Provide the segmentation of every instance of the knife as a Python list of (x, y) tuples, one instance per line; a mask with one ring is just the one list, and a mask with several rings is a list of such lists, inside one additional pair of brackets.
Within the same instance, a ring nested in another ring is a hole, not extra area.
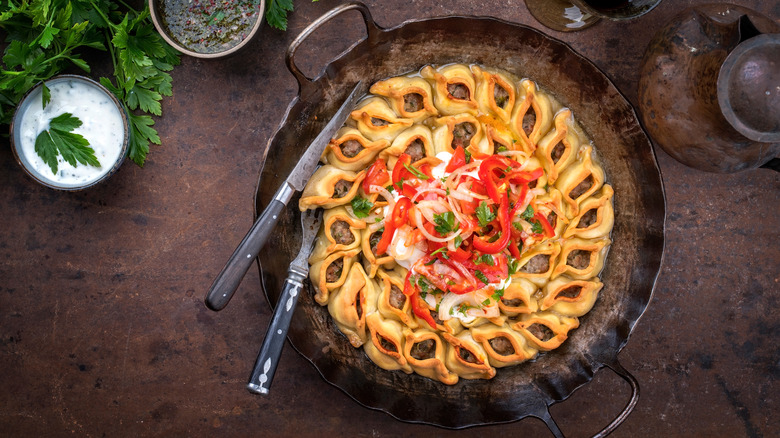
[(308, 275), (309, 269), (308, 258), (312, 250), (313, 244), (321, 222), (321, 209), (307, 210), (301, 214), (302, 238), (301, 250), (298, 255), (290, 264), (287, 277), (281, 294), (278, 300), (268, 329), (247, 386), (248, 391), (259, 394), (268, 394), (287, 334), (295, 306), (303, 287), (303, 281)]
[(295, 192), (302, 191), (308, 180), (316, 169), (323, 150), (337, 131), (345, 121), (361, 95), (362, 85), (362, 80), (355, 87), (342, 105), (304, 153), (286, 180), (276, 192), (272, 200), (255, 222), (252, 227), (231, 256), (222, 270), (216, 278), (206, 296), (205, 302), (207, 307), (215, 311), (222, 310), (228, 303), (255, 258), (266, 242), (276, 224), (281, 212), (285, 208)]

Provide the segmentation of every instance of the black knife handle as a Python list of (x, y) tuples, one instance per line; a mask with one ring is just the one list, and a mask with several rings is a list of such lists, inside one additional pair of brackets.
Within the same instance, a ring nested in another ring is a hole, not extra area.
[(285, 282), (283, 290), (279, 298), (251, 375), (247, 387), (250, 392), (261, 394), (268, 394), (281, 354), (295, 307), (303, 286), (304, 275), (291, 269)]
[(291, 187), (284, 183), (236, 249), (227, 262), (225, 266), (214, 281), (204, 301), (209, 309), (216, 311), (222, 310), (229, 302), (249, 268), (268, 239), (277, 222), (279, 217), (295, 191)]

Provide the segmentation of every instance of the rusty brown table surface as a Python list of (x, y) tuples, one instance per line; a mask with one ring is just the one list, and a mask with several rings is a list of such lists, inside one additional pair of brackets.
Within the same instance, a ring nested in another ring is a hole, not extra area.
[[(269, 397), (250, 394), (244, 387), (272, 313), (261, 291), (258, 269), (252, 268), (228, 308), (216, 314), (202, 304), (206, 290), (254, 219), (253, 198), (266, 144), (298, 89), (283, 60), (284, 49), (305, 26), (338, 3), (334, 0), (300, 1), (285, 33), (265, 27), (260, 37), (238, 56), (218, 62), (185, 58), (173, 72), (175, 94), (163, 102), (164, 115), (156, 123), (164, 145), (153, 147), (143, 170), (128, 160), (108, 184), (78, 193), (57, 192), (35, 185), (16, 164), (4, 138), (0, 158), (0, 436), (20, 436), (425, 436), (460, 435), (551, 436), (541, 421), (532, 419), (453, 432), (430, 426), (401, 423), (384, 413), (366, 409), (320, 378), (316, 370), (287, 344)], [(640, 404), (613, 436), (778, 436), (780, 432), (780, 244), (780, 173), (762, 169), (727, 175), (702, 173), (679, 164), (656, 146), (667, 198), (666, 253), (652, 301), (619, 358), (641, 383)], [(648, 15), (632, 22), (601, 22), (587, 30), (570, 34), (544, 31), (566, 42), (601, 68), (636, 107), (640, 59), (654, 32), (681, 10), (700, 1), (667, 0)], [(621, 409), (630, 396), (628, 385), (606, 368), (569, 399), (552, 407), (551, 413), (567, 436), (588, 436), (603, 428)], [(466, 0), (443, 2), (387, 0), (367, 2), (380, 26), (391, 27), (407, 19), (455, 14), (497, 17), (541, 29), (521, 0), (494, 2)], [(312, 75), (365, 31), (355, 12), (339, 24), (327, 27), (302, 51), (303, 66)], [(779, 2), (753, 0), (737, 2), (779, 20)]]

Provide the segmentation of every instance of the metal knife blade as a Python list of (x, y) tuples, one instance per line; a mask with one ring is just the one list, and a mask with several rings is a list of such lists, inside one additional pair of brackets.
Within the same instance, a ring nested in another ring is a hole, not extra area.
[(353, 89), (345, 101), (304, 153), (286, 180), (275, 193), (274, 197), (264, 210), (232, 255), (220, 273), (215, 279), (206, 296), (205, 302), (208, 308), (218, 311), (224, 308), (230, 300), (241, 281), (257, 255), (265, 244), (283, 210), (287, 205), (295, 192), (303, 190), (306, 183), (314, 172), (325, 147), (336, 132), (344, 123), (351, 111), (362, 94), (363, 88), (361, 80)]
[(302, 236), (301, 250), (289, 266), (288, 275), (276, 306), (247, 386), (250, 392), (261, 394), (268, 394), (272, 380), (274, 376), (296, 304), (300, 293), (303, 289), (303, 282), (308, 275), (309, 267), (307, 260), (312, 250), (313, 244), (321, 223), (321, 209), (304, 211), (301, 216)]

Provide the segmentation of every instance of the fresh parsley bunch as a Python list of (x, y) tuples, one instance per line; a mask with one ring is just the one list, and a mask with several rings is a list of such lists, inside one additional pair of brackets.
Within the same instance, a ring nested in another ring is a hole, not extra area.
[(81, 55), (86, 48), (108, 51), (112, 59), (114, 78), (102, 77), (98, 80), (128, 107), (132, 136), (128, 156), (139, 166), (143, 165), (151, 143), (161, 144), (151, 115), (160, 116), (162, 96), (170, 96), (172, 92), (172, 79), (169, 73), (180, 61), (178, 53), (161, 38), (152, 24), (147, 5), (139, 12), (121, 1), (97, 0), (0, 0), (0, 26), (7, 34), (7, 44), (2, 61), (2, 75), (0, 79), (0, 124), (10, 124), (14, 109), (26, 92), (40, 82), (46, 80), (74, 65), (89, 74), (91, 68)]
[[(267, 4), (265, 16), (268, 24), (273, 27), (283, 31), (287, 30), (287, 23), (288, 21), (287, 16), (288, 12), (292, 12), (294, 9), (293, 0), (267, 0)], [(255, 5), (259, 3), (259, 1), (255, 1)], [(319, 0), (312, 0), (313, 3)]]

